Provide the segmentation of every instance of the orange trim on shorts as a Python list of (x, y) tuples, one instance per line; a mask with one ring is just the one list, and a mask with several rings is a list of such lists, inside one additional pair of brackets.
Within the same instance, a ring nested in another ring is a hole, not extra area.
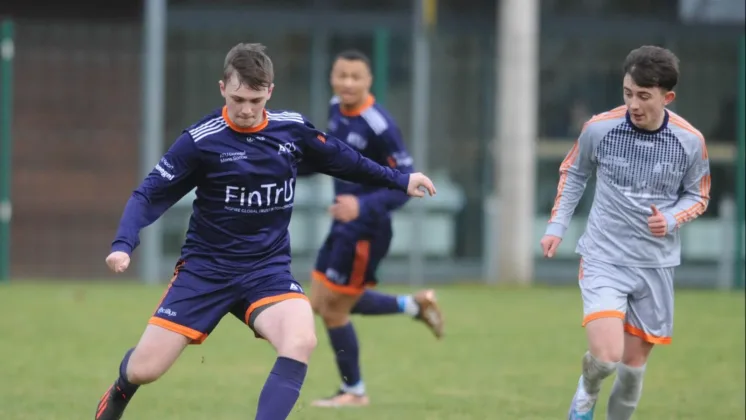
[(640, 338), (649, 343), (653, 344), (666, 345), (671, 343), (673, 337), (662, 337), (656, 336), (649, 334), (638, 328), (629, 324), (624, 324), (624, 331), (631, 335), (636, 336)]
[(315, 270), (311, 274), (312, 280), (317, 281), (333, 292), (350, 296), (359, 296), (364, 292), (365, 288), (358, 288), (353, 286), (347, 285), (339, 285), (335, 283), (328, 279), (325, 274), (319, 271)]
[(248, 325), (252, 313), (257, 309), (267, 305), (272, 304), (291, 299), (301, 299), (309, 301), (308, 297), (301, 293), (291, 292), (273, 296), (271, 296), (260, 299), (252, 304), (250, 306), (245, 313), (245, 323)]
[(626, 316), (624, 312), (619, 311), (615, 310), (606, 310), (604, 311), (600, 311), (589, 314), (583, 318), (582, 325), (584, 327), (590, 322), (598, 319), (607, 318), (618, 318), (623, 320)]
[(175, 332), (191, 339), (191, 344), (201, 344), (208, 338), (208, 334), (183, 326), (172, 321), (152, 316), (148, 322), (148, 324), (155, 325), (173, 332)]
[(176, 279), (181, 268), (185, 263), (185, 261), (180, 261), (176, 266), (174, 270), (173, 275), (168, 284), (166, 288), (154, 310), (155, 313), (162, 304), (166, 297), (169, 291)]
[(350, 277), (350, 286), (359, 289), (365, 289), (366, 275), (370, 259), (370, 248), (371, 244), (369, 240), (361, 240), (356, 242), (355, 254), (353, 262), (352, 271)]

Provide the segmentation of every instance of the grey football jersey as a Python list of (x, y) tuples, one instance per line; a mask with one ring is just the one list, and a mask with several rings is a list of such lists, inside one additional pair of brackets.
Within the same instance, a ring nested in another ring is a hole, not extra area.
[[(658, 268), (680, 265), (680, 226), (704, 213), (709, 203), (710, 179), (709, 161), (703, 135), (681, 117), (667, 109), (663, 126), (654, 133), (639, 129), (630, 122), (626, 107), (622, 106), (593, 117), (585, 125), (577, 141), (561, 165), (558, 191), (546, 234), (562, 237), (583, 193), (588, 179), (595, 171), (597, 179), (595, 194), (586, 228), (577, 245), (576, 252), (586, 258), (624, 266)], [(666, 217), (669, 233), (664, 237), (654, 237), (648, 229), (647, 220), (652, 214), (651, 205), (656, 206)]]

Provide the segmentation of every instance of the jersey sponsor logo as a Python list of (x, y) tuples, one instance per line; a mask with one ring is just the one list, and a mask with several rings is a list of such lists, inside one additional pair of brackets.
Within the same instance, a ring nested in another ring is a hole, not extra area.
[(170, 173), (165, 169), (161, 166), (161, 163), (157, 163), (159, 164), (156, 164), (155, 169), (160, 175), (162, 177), (170, 181), (172, 181), (175, 177), (174, 175)]
[(244, 213), (265, 213), (290, 208), (293, 204), (295, 179), (291, 178), (281, 183), (269, 183), (260, 185), (260, 189), (256, 190), (251, 190), (246, 187), (229, 185), (225, 188), (225, 209), (229, 211)]
[(248, 159), (247, 153), (244, 151), (239, 152), (229, 152), (220, 154), (220, 163), (225, 163)]
[(158, 315), (159, 314), (165, 315), (170, 317), (177, 316), (177, 312), (170, 309), (171, 308), (166, 308), (160, 307), (157, 311)]
[(283, 143), (278, 145), (278, 155), (285, 153), (286, 154), (292, 154), (296, 152), (297, 152), (297, 146), (293, 143)]

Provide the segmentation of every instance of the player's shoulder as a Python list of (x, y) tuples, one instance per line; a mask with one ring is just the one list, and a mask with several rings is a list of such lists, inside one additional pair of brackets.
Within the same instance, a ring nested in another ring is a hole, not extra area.
[(282, 110), (266, 109), (267, 120), (269, 124), (285, 126), (290, 125), (290, 126), (299, 125), (306, 125), (307, 119), (300, 113), (295, 111), (289, 110)]
[(583, 131), (594, 136), (600, 136), (602, 137), (614, 128), (618, 126), (626, 120), (627, 107), (623, 105), (595, 115), (586, 121), (583, 127)]
[(703, 134), (684, 118), (670, 110), (666, 110), (668, 114), (668, 127), (680, 141), (686, 145), (697, 146), (704, 144), (705, 140)]
[(218, 108), (201, 118), (195, 123), (186, 128), (183, 132), (190, 136), (195, 143), (200, 142), (227, 130), (229, 126), (223, 115), (223, 108)]
[(392, 127), (396, 128), (396, 122), (384, 106), (374, 101), (370, 106), (366, 107), (360, 114), (361, 117), (371, 129), (375, 135), (381, 135)]

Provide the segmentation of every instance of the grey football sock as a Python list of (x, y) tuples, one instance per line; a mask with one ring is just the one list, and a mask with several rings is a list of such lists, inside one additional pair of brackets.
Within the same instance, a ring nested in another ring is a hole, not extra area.
[(613, 372), (616, 368), (618, 363), (612, 362), (601, 362), (588, 352), (587, 351), (583, 358), (583, 382), (586, 393), (593, 395), (598, 393), (600, 390), (601, 382)]
[(643, 381), (643, 377), (645, 370), (645, 364), (641, 367), (633, 367), (620, 363), (617, 370), (617, 375), (609, 399), (607, 410), (607, 420), (629, 420), (636, 408), (641, 397)]

